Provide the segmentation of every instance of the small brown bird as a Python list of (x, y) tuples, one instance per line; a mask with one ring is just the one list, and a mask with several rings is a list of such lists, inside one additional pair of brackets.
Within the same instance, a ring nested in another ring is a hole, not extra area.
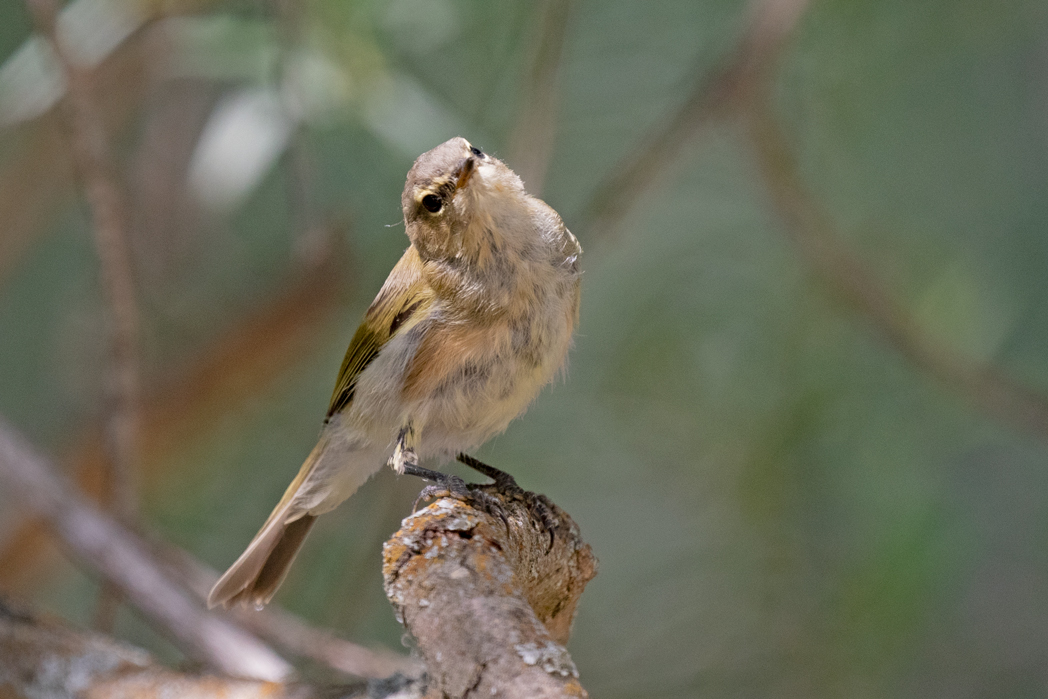
[(407, 473), (446, 483), (446, 476), (417, 466), (419, 457), (453, 457), (473, 449), (506, 428), (563, 366), (578, 317), (580, 278), (577, 261), (582, 249), (552, 207), (527, 194), (519, 177), (503, 163), (460, 138), (453, 138), (419, 157), (408, 174), (401, 199), (407, 235), (411, 243), (383, 285), (351, 341), (341, 367), (318, 443), (257, 535), (210, 592), (208, 606), (244, 603), (260, 607), (273, 597), (317, 516), (342, 503), (386, 462), (398, 473)]

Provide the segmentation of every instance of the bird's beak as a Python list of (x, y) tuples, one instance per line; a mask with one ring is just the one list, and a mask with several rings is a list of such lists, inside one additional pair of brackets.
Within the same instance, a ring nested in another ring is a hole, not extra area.
[(455, 171), (456, 183), (456, 191), (465, 187), (475, 170), (475, 157), (466, 157)]

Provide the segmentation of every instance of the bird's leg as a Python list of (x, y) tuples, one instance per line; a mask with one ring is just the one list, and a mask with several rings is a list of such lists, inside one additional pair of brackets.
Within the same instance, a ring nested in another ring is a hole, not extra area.
[(416, 448), (418, 441), (417, 433), (410, 421), (399, 432), (394, 450), (388, 462), (395, 472), (422, 478), (436, 484), (424, 488), (415, 502), (415, 507), (423, 499), (450, 496), (462, 500), (469, 500), (472, 495), (461, 478), (419, 466)]
[(429, 499), (445, 497), (450, 497), (467, 502), (473, 500), (473, 495), (463, 480), (457, 476), (440, 472), (414, 465), (406, 465), (404, 472), (405, 474), (419, 477), (432, 482), (436, 484), (424, 487), (413, 504), (413, 512), (417, 507), (420, 501)]
[(559, 522), (553, 511), (553, 505), (546, 496), (522, 489), (517, 483), (512, 475), (478, 460), (464, 453), (458, 453), (457, 460), (482, 474), (494, 480), (494, 485), (500, 493), (523, 500), (529, 510), (543, 525), (550, 535), (550, 544), (548, 550), (552, 549), (556, 530), (559, 526)]
[[(417, 434), (412, 423), (409, 422), (400, 429), (394, 450), (388, 461), (388, 465), (398, 474), (403, 474), (407, 472), (409, 467), (417, 467), (418, 459), (415, 447), (417, 443)], [(415, 472), (409, 475), (420, 475)]]
[(464, 453), (459, 453), (456, 458), (462, 463), (477, 471), (483, 475), (494, 480), (497, 489), (501, 492), (517, 494), (523, 492), (512, 475), (478, 460)]

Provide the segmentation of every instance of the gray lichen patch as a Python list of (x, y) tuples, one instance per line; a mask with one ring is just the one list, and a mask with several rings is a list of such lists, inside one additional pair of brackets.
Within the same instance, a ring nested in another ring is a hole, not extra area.
[(548, 641), (541, 645), (533, 642), (527, 642), (513, 646), (526, 665), (538, 666), (548, 673), (562, 676), (578, 678), (578, 671), (566, 649), (562, 646), (551, 641)]

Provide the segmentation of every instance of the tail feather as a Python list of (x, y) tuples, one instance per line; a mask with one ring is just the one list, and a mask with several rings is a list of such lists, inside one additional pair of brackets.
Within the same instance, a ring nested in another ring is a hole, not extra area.
[(269, 602), (286, 576), (300, 548), (316, 519), (314, 515), (307, 514), (291, 522), (273, 521), (260, 532), (241, 556), (212, 588), (207, 601), (209, 609), (219, 605), (230, 607), (240, 604), (257, 607)]
[(306, 515), (301, 518), (285, 525), (281, 538), (270, 554), (254, 581), (249, 601), (255, 603), (268, 603), (284, 579), (292, 563), (317, 517), (313, 515)]
[(379, 452), (363, 447), (360, 442), (335, 438), (326, 430), (265, 523), (242, 554), (223, 575), (210, 591), (207, 602), (209, 607), (243, 604), (258, 606), (268, 603), (282, 582), (317, 516), (332, 509), (351, 495), (383, 462)]
[(327, 446), (326, 440), (321, 439), (307, 459), (264, 524), (241, 555), (222, 576), (210, 591), (207, 602), (209, 608), (221, 605), (227, 607), (242, 604), (257, 606), (268, 603), (285, 577), (297, 553), (316, 518), (309, 510), (309, 503), (302, 502), (303, 486), (314, 475)]

